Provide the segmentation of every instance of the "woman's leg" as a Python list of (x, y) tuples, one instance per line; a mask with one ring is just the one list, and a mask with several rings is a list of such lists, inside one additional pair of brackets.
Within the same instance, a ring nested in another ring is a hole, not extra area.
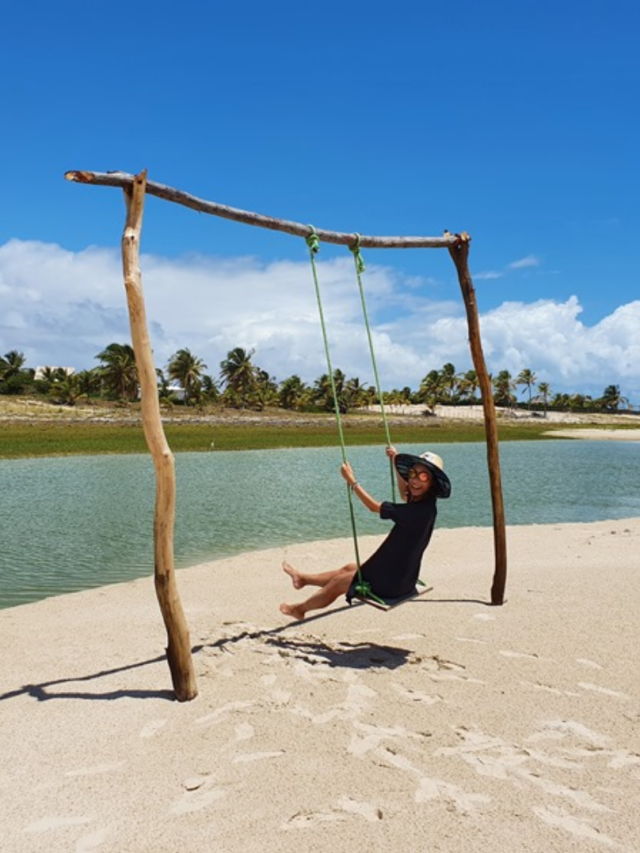
[(326, 572), (314, 574), (307, 574), (299, 571), (285, 561), (282, 564), (283, 571), (291, 577), (292, 583), (295, 589), (301, 589), (308, 585), (323, 587), (336, 576), (348, 569), (355, 572), (357, 568), (355, 564), (349, 564), (339, 569), (326, 571)]
[[(288, 604), (284, 603), (280, 605), (280, 612), (297, 620), (303, 620), (306, 613), (312, 610), (325, 608), (332, 603), (341, 595), (346, 594), (357, 569), (356, 564), (347, 564), (343, 568), (323, 575), (333, 575), (322, 586), (320, 590), (299, 604)], [(309, 577), (322, 577), (318, 575)]]

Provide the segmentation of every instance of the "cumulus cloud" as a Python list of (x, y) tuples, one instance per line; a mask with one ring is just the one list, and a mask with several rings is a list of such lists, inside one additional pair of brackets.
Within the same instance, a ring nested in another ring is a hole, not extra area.
[[(217, 376), (220, 362), (235, 345), (256, 351), (253, 361), (280, 381), (295, 372), (310, 383), (327, 369), (315, 294), (309, 264), (284, 260), (268, 263), (253, 257), (222, 258), (197, 255), (172, 259), (144, 254), (141, 260), (148, 321), (157, 365), (163, 367), (176, 349), (187, 347), (205, 361), (211, 374)], [(74, 253), (53, 244), (13, 240), (0, 247), (0, 353), (14, 348), (25, 353), (28, 365), (72, 365), (79, 369), (95, 366), (95, 355), (111, 342), (129, 341), (129, 325), (119, 252), (93, 247)], [(607, 384), (620, 384), (623, 395), (640, 402), (640, 347), (637, 330), (640, 326), (640, 300), (623, 305), (591, 328), (580, 322), (581, 306), (576, 295), (565, 301), (506, 302), (481, 315), (483, 347), (490, 372), (508, 369), (514, 376), (527, 367), (556, 391), (568, 390), (600, 395)], [(377, 364), (383, 387), (417, 387), (426, 373), (451, 361), (459, 371), (471, 369), (465, 313), (456, 287), (449, 300), (435, 296), (445, 291), (443, 284), (414, 277), (408, 279), (389, 266), (375, 266), (369, 258), (364, 280)], [(350, 257), (318, 262), (318, 269), (333, 366), (372, 385), (374, 380), (360, 300)], [(537, 260), (531, 256), (513, 263), (532, 267)]]

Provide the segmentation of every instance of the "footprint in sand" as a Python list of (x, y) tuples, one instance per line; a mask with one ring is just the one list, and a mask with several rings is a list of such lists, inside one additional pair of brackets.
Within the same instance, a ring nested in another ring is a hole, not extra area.
[(277, 750), (279, 751), (264, 752), (260, 752), (236, 756), (233, 760), (233, 763), (246, 763), (265, 760), (269, 759), (278, 758), (285, 754), (285, 750)]
[[(582, 769), (582, 763), (547, 755), (543, 752), (524, 748), (478, 730), (470, 730), (463, 727), (457, 727), (456, 732), (463, 742), (457, 747), (442, 747), (436, 754), (448, 755), (457, 754), (480, 775), (494, 778), (525, 781), (553, 796), (565, 798), (581, 808), (593, 811), (610, 811), (607, 807), (596, 801), (587, 791), (560, 783), (540, 775), (538, 764), (569, 770), (578, 771)], [(535, 765), (535, 769), (529, 769), (531, 764)]]
[(611, 838), (594, 827), (590, 821), (578, 818), (558, 809), (537, 807), (533, 809), (534, 814), (547, 825), (565, 830), (575, 836), (592, 840), (597, 841), (607, 846), (618, 847), (618, 844)]
[(614, 690), (598, 686), (592, 683), (579, 682), (578, 685), (582, 689), (599, 693), (606, 696), (624, 699), (628, 699), (630, 698), (627, 694)]
[(167, 720), (165, 719), (159, 719), (151, 721), (144, 726), (140, 733), (140, 738), (151, 738), (166, 724)]
[[(372, 750), (377, 750), (384, 742), (400, 742), (430, 736), (416, 733), (411, 733), (402, 727), (385, 727), (372, 725), (355, 721), (354, 725), (355, 731), (347, 748), (350, 753), (358, 757), (362, 757)], [(396, 762), (395, 753), (387, 747), (383, 747), (385, 752), (394, 756), (393, 763)]]
[(409, 633), (407, 634), (395, 635), (390, 638), (394, 641), (403, 641), (408, 640), (421, 639), (425, 637), (425, 634), (415, 633)]
[(601, 670), (602, 666), (596, 662), (588, 659), (577, 658), (576, 662), (586, 667)]
[(508, 658), (515, 658), (522, 659), (520, 658), (531, 659), (540, 659), (538, 653), (527, 653), (515, 651), (506, 650), (502, 650), (498, 653), (501, 655)]
[(100, 848), (104, 844), (108, 836), (108, 829), (102, 828), (79, 839), (76, 844), (75, 853), (89, 853)]
[(413, 702), (417, 702), (428, 705), (432, 705), (442, 701), (442, 697), (438, 695), (432, 695), (416, 690), (405, 688), (402, 684), (393, 683), (392, 686), (401, 697), (408, 699)]
[(484, 795), (467, 793), (457, 786), (442, 780), (424, 777), (420, 782), (415, 798), (417, 802), (427, 802), (438, 799), (442, 799), (452, 805), (460, 814), (469, 815), (479, 807), (491, 803), (491, 798)]
[(312, 828), (319, 824), (328, 822), (344, 820), (346, 815), (336, 812), (329, 812), (325, 813), (315, 812), (298, 812), (290, 818), (282, 825), (282, 829), (286, 830)]
[(186, 814), (202, 810), (225, 797), (227, 793), (222, 789), (214, 786), (214, 779), (204, 776), (198, 776), (187, 779), (182, 783), (185, 790), (182, 796), (170, 806), (170, 811), (174, 814)]
[(475, 811), (479, 807), (491, 803), (491, 797), (479, 794), (469, 793), (455, 785), (446, 781), (425, 776), (421, 769), (414, 766), (409, 759), (384, 746), (376, 750), (376, 755), (391, 765), (418, 779), (418, 786), (415, 792), (415, 802), (422, 803), (437, 800), (442, 800), (461, 814), (467, 815)]
[(568, 735), (587, 741), (594, 746), (604, 748), (610, 743), (610, 738), (595, 731), (580, 723), (570, 720), (552, 720), (544, 722), (542, 726), (544, 730), (553, 734), (557, 732), (564, 736)]
[(347, 813), (358, 815), (373, 823), (383, 818), (382, 811), (377, 807), (370, 803), (357, 801), (349, 797), (344, 797), (338, 802), (338, 807), (342, 810)]
[(89, 823), (94, 819), (93, 816), (81, 816), (79, 817), (51, 817), (43, 818), (30, 824), (25, 827), (24, 831), (30, 833), (42, 833), (67, 827), (81, 825)]
[(326, 812), (300, 812), (294, 815), (281, 826), (284, 830), (312, 828), (321, 823), (344, 820), (350, 815), (357, 815), (370, 822), (375, 822), (384, 818), (381, 809), (371, 803), (358, 801), (346, 796), (338, 801), (335, 806)]
[(235, 701), (222, 706), (211, 713), (197, 719), (195, 721), (197, 725), (207, 725), (216, 724), (222, 721), (230, 714), (234, 712), (243, 711), (257, 704), (256, 702), (248, 701)]
[[(455, 664), (438, 666), (438, 672), (429, 671), (428, 677), (433, 681), (437, 682), (452, 681), (462, 681), (471, 684), (487, 684), (484, 680), (465, 675), (462, 671), (465, 667)], [(440, 662), (446, 664), (451, 662)]]
[(236, 726), (235, 730), (236, 736), (236, 740), (241, 741), (248, 740), (253, 738), (255, 732), (254, 728), (251, 724), (243, 723)]
[(65, 774), (66, 777), (73, 777), (98, 775), (117, 771), (125, 766), (126, 762), (122, 761), (117, 763), (96, 765), (67, 771)]
[(579, 697), (581, 694), (574, 691), (561, 690), (541, 683), (534, 683), (526, 681), (522, 681), (519, 683), (523, 686), (530, 687), (550, 693), (554, 695), (563, 696)]

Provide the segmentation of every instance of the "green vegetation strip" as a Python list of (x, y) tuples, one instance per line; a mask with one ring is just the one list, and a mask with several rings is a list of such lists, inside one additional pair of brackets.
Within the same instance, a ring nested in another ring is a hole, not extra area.
[[(140, 424), (102, 424), (34, 422), (24, 423), (6, 422), (0, 425), (0, 458), (111, 454), (146, 453), (147, 448)], [(174, 452), (194, 452), (332, 446), (337, 444), (335, 424), (324, 418), (315, 422), (286, 421), (244, 424), (230, 423), (174, 423), (164, 425), (168, 442)], [(484, 442), (485, 436), (483, 423), (435, 422), (431, 420), (414, 424), (391, 424), (391, 436), (395, 444), (428, 444), (459, 442)], [(344, 423), (346, 445), (384, 445), (385, 439), (383, 424), (355, 416)], [(499, 440), (538, 440), (551, 438), (554, 427), (547, 423), (499, 425)]]

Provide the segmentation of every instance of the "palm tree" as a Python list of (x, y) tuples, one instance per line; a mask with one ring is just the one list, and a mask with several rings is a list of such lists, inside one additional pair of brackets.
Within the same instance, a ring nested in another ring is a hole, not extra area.
[(43, 366), (37, 373), (37, 377), (34, 384), (36, 389), (39, 393), (48, 393), (53, 383), (62, 379), (66, 375), (64, 369), (48, 366)]
[(24, 354), (12, 349), (10, 352), (6, 353), (4, 357), (0, 357), (0, 379), (7, 381), (13, 377), (17, 377), (26, 372), (24, 366), (26, 360)]
[(49, 396), (52, 402), (62, 405), (74, 406), (78, 400), (85, 397), (80, 376), (75, 374), (68, 374), (63, 371), (62, 377), (53, 382), (49, 391)]
[(452, 402), (458, 382), (455, 367), (452, 363), (446, 363), (443, 367), (440, 373), (442, 391), (447, 402)]
[(254, 371), (255, 381), (255, 387), (251, 398), (255, 403), (258, 410), (262, 411), (266, 406), (275, 405), (278, 400), (278, 387), (274, 378), (269, 376), (268, 372), (256, 367)]
[(202, 383), (203, 370), (208, 366), (201, 359), (191, 353), (187, 347), (179, 350), (170, 358), (167, 368), (169, 379), (179, 382), (184, 391), (184, 399), (185, 405), (189, 405), (192, 399), (197, 399)]
[(39, 371), (38, 380), (50, 385), (64, 377), (65, 371), (59, 367), (45, 366)]
[(474, 400), (479, 386), (479, 382), (476, 370), (472, 369), (465, 372), (459, 382), (459, 389), (461, 396), (468, 400)]
[(531, 408), (531, 402), (532, 386), (535, 385), (537, 378), (535, 374), (529, 369), (523, 369), (519, 374), (515, 382), (516, 386), (521, 385), (525, 386), (528, 391), (528, 408)]
[(294, 375), (284, 380), (280, 385), (278, 393), (280, 406), (285, 409), (292, 410), (297, 410), (302, 408), (308, 396), (308, 388), (298, 375)]
[(554, 409), (563, 410), (568, 410), (570, 397), (567, 393), (556, 393), (553, 398), (552, 405)]
[(3, 357), (0, 356), (0, 393), (14, 395), (23, 393), (25, 389), (25, 385), (32, 383), (35, 371), (24, 367), (25, 361), (25, 356), (16, 350), (12, 350)]
[[(333, 373), (333, 388), (329, 374), (324, 374), (315, 381), (313, 388), (313, 398), (315, 403), (323, 408), (327, 411), (335, 411), (336, 403), (341, 414), (345, 414), (348, 408), (344, 393), (345, 380), (346, 380), (345, 374), (339, 369), (335, 369)], [(335, 398), (334, 395), (334, 386), (335, 388)]]
[(494, 401), (496, 405), (507, 406), (511, 407), (514, 401), (514, 397), (512, 393), (515, 384), (512, 379), (511, 374), (506, 370), (502, 370), (493, 381), (494, 391)]
[(219, 390), (217, 384), (211, 375), (207, 374), (203, 374), (201, 382), (201, 392), (202, 396), (206, 402), (216, 402), (219, 398)]
[[(367, 405), (369, 400), (368, 388), (360, 382), (359, 378), (353, 377), (345, 383), (343, 394), (346, 407), (348, 409), (360, 408)], [(408, 389), (410, 394), (410, 389)]]
[(600, 402), (603, 408), (607, 411), (617, 411), (621, 405), (628, 405), (628, 400), (621, 395), (619, 385), (610, 385), (605, 388)]
[(98, 395), (101, 387), (101, 380), (99, 368), (95, 368), (90, 370), (83, 370), (74, 375), (77, 377), (82, 394), (88, 397)]
[(402, 392), (398, 389), (395, 388), (390, 391), (383, 392), (384, 404), (388, 407), (397, 406), (402, 405), (404, 401), (403, 399)]
[(157, 383), (158, 389), (158, 395), (160, 404), (171, 408), (176, 401), (177, 403), (177, 399), (170, 386), (169, 380), (161, 368), (156, 368)]
[(543, 382), (538, 384), (538, 389), (539, 395), (542, 399), (543, 404), (544, 408), (544, 415), (546, 418), (551, 389), (549, 383)]
[(442, 383), (442, 376), (440, 372), (436, 370), (432, 370), (422, 379), (418, 393), (420, 400), (432, 408), (441, 401)]
[(226, 385), (225, 397), (235, 405), (238, 400), (245, 409), (250, 396), (254, 392), (256, 385), (256, 378), (254, 366), (250, 360), (256, 350), (247, 351), (240, 347), (236, 347), (227, 354), (227, 358), (221, 362), (221, 377)]
[(133, 348), (128, 344), (112, 343), (95, 357), (102, 362), (98, 369), (104, 388), (118, 399), (130, 401), (137, 399), (139, 392), (139, 384), (138, 373)]

